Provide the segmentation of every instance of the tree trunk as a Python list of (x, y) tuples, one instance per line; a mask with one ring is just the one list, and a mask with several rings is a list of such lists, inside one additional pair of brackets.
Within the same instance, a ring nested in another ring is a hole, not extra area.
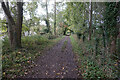
[(119, 35), (119, 27), (120, 25), (118, 23), (115, 28), (114, 35), (112, 35), (111, 40), (112, 40), (110, 48), (110, 51), (112, 54), (117, 56), (116, 52), (117, 50), (116, 44), (117, 40), (117, 36)]
[(17, 2), (17, 11), (18, 9), (17, 18), (17, 25), (18, 25), (16, 29), (17, 33), (17, 44), (20, 49), (21, 46), (21, 37), (22, 27), (23, 15), (23, 6), (22, 8), (23, 4), (22, 2)]
[[(17, 28), (21, 25), (20, 24), (23, 24), (22, 23), (22, 18), (20, 18), (21, 20), (17, 21), (20, 23), (19, 26), (17, 23), (18, 26), (16, 26), (15, 22), (13, 18), (10, 13), (9, 8), (8, 2), (7, 4), (6, 2), (7, 6), (6, 6), (4, 2), (0, 3), (2, 4), (2, 7), (5, 13), (8, 23), (8, 31), (10, 43), (11, 50), (12, 49), (18, 48), (21, 43), (19, 45), (18, 42), (19, 44), (18, 37), (18, 33), (16, 32), (19, 32), (19, 28)], [(19, 12), (21, 11), (18, 11), (19, 14), (20, 15), (22, 14), (20, 13)], [(21, 39), (20, 37), (20, 42), (21, 40)], [(22, 9), (17, 9), (20, 10)], [(20, 6), (19, 8), (21, 8)], [(19, 16), (21, 17), (23, 16), (21, 16)], [(21, 36), (21, 34), (19, 35)], [(20, 3), (21, 3), (21, 2), (20, 1)], [(21, 6), (22, 6), (22, 5), (21, 4)], [(17, 20), (18, 20), (18, 19), (17, 18)], [(20, 29), (20, 31), (21, 31), (21, 30)]]
[(90, 0), (90, 3), (89, 10), (90, 8), (89, 13), (89, 35), (88, 40), (91, 40), (92, 26), (92, 2)]
[(117, 49), (118, 61), (118, 76), (120, 79), (120, 33), (119, 31), (118, 40), (118, 49), (117, 47), (118, 51)]
[(54, 5), (55, 3), (54, 8), (54, 33), (56, 36), (56, 0), (55, 0)]
[[(10, 47), (12, 47), (13, 39), (13, 31), (12, 26), (6, 14), (6, 21), (8, 24), (7, 23), (8, 29), (8, 35), (9, 39)], [(10, 3), (6, 2), (6, 7), (9, 11), (9, 4)]]
[[(6, 16), (7, 16), (8, 24), (9, 24), (9, 28), (8, 29), (10, 30), (8, 32), (11, 33), (9, 34), (9, 39), (10, 39), (10, 45), (13, 50), (16, 47), (16, 42), (17, 42), (16, 37), (15, 37), (15, 27), (16, 27), (16, 25), (15, 22), (12, 16), (11, 15), (9, 10), (8, 7), (7, 8), (4, 2), (2, 2), (2, 7), (4, 11)], [(7, 6), (8, 6), (8, 5)]]
[(113, 39), (111, 43), (111, 53), (115, 54), (116, 52), (116, 43), (117, 37), (116, 36), (111, 39)]
[(46, 17), (47, 15), (46, 23), (48, 30), (47, 32), (49, 33), (50, 31), (50, 26), (49, 22), (48, 9), (48, 3), (47, 2), (49, 1), (46, 0)]

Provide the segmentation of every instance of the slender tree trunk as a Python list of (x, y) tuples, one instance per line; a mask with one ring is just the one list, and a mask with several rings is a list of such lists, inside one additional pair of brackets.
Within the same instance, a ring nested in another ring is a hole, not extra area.
[[(12, 26), (6, 14), (6, 21), (8, 24), (7, 23), (8, 29), (8, 35), (9, 39), (10, 47), (12, 47), (13, 39), (13, 31)], [(9, 4), (7, 0), (6, 5), (6, 7), (9, 11)]]
[(120, 24), (117, 24), (115, 28), (114, 34), (116, 34), (110, 38), (113, 38), (111, 40), (113, 41), (111, 43), (110, 50), (112, 54), (117, 55), (116, 53), (117, 49), (116, 45), (117, 39), (118, 34), (119, 36), (119, 28)]
[(17, 42), (19, 49), (21, 46), (21, 37), (22, 27), (23, 15), (23, 2), (17, 2), (17, 11), (18, 9), (17, 18), (17, 25), (18, 25), (16, 29), (17, 33)]
[(50, 26), (49, 22), (48, 9), (48, 0), (46, 0), (46, 17), (47, 15), (46, 23), (48, 30), (47, 32), (49, 33), (50, 31)]
[(89, 35), (88, 40), (91, 40), (92, 28), (92, 2), (90, 0), (90, 3), (89, 10), (90, 8), (89, 13)]
[(55, 0), (54, 5), (54, 33), (56, 36), (56, 0)]
[(117, 49), (118, 61), (118, 76), (120, 79), (120, 33), (119, 31), (118, 40), (118, 49), (117, 47), (118, 51)]
[(111, 51), (110, 49), (111, 53), (115, 54), (116, 52), (116, 44), (117, 36), (115, 36), (111, 39), (113, 39), (111, 43)]
[(17, 42), (15, 34), (16, 34), (15, 31), (15, 29), (16, 25), (14, 20), (10, 13), (10, 12), (6, 6), (4, 2), (2, 2), (2, 7), (4, 11), (6, 16), (7, 16), (8, 22), (10, 26), (9, 25), (9, 29), (10, 37), (9, 35), (10, 40), (10, 44), (12, 49), (14, 49), (15, 48), (17, 43), (15, 42)]

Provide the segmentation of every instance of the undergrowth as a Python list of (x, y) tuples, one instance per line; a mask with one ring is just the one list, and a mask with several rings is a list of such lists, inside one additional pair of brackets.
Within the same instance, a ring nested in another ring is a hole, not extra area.
[(101, 54), (102, 54), (102, 48), (99, 47), (99, 49), (97, 54), (96, 56), (95, 51), (94, 40), (93, 40), (90, 42), (87, 41), (87, 39), (84, 43), (81, 39), (78, 39), (76, 35), (72, 35), (71, 37), (70, 35), (71, 41), (73, 48), (74, 53), (76, 53), (79, 58), (78, 59), (79, 65), (79, 69), (83, 77), (84, 78), (89, 79), (93, 78), (91, 79), (95, 78), (93, 79), (98, 79), (98, 80), (102, 78), (102, 79), (109, 78), (116, 78), (117, 74), (116, 76), (115, 64), (116, 65), (114, 61), (108, 56), (104, 57), (107, 59), (104, 60), (104, 64), (102, 64), (103, 62), (103, 58)]

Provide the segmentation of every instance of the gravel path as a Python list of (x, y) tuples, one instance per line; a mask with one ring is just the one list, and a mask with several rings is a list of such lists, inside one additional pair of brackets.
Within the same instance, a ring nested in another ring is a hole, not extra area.
[[(75, 57), (73, 52), (72, 51), (72, 47), (69, 36), (67, 36), (63, 39), (53, 47), (50, 50), (46, 51), (45, 52), (43, 56), (40, 56), (36, 63), (38, 65), (36, 66), (31, 69), (32, 71), (32, 72), (25, 76), (28, 78), (78, 78), (80, 77), (77, 67), (77, 63), (75, 61)], [(66, 44), (65, 46), (65, 42), (67, 42)]]

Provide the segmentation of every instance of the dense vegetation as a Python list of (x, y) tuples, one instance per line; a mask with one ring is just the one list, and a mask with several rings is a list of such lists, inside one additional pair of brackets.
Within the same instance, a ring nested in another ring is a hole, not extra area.
[[(54, 1), (53, 5), (49, 2), (51, 1), (46, 0), (46, 2), (39, 1), (35, 2), (1, 2), (1, 5), (2, 11), (0, 11), (1, 14), (4, 13), (4, 17), (0, 17), (0, 32), (0, 36), (2, 39), (2, 43), (0, 40), (0, 45), (2, 44), (2, 58), (3, 77), (10, 77), (15, 78), (13, 77), (21, 76), (27, 74), (28, 70), (28, 67), (32, 67), (35, 66), (34, 63), (35, 59), (39, 56), (41, 56), (43, 51), (53, 46), (54, 45), (64, 37), (63, 35), (70, 36), (73, 51), (77, 57), (79, 68), (84, 79), (85, 78), (115, 78), (120, 77), (120, 22), (120, 2), (65, 2), (58, 2)], [(39, 11), (43, 11), (38, 9), (40, 5), (42, 10), (44, 10), (45, 14), (41, 14), (37, 12)], [(67, 41), (65, 41), (63, 45), (62, 50), (66, 47)], [(51, 5), (53, 9), (49, 10), (49, 8)], [(0, 53), (1, 51), (1, 46), (0, 48)]]

